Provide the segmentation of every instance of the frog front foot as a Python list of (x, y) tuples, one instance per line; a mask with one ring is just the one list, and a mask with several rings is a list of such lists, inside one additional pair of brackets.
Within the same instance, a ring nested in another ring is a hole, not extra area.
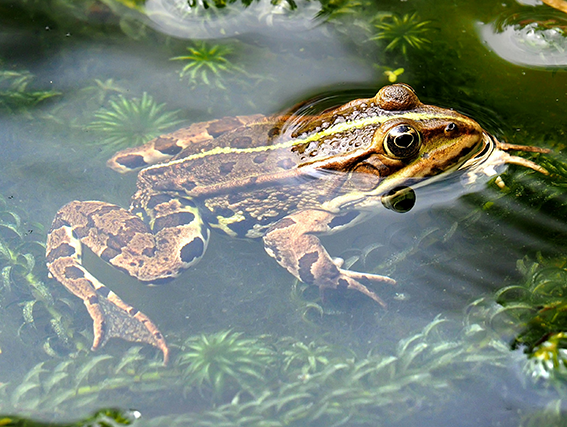
[(333, 289), (342, 288), (352, 289), (360, 292), (372, 299), (385, 308), (387, 304), (374, 292), (366, 287), (362, 282), (396, 284), (395, 280), (385, 276), (358, 272), (341, 268), (343, 262), (340, 258), (332, 259), (321, 243), (318, 237), (313, 233), (329, 234), (355, 220), (357, 216), (351, 214), (339, 216), (320, 210), (303, 210), (285, 217), (271, 227), (264, 237), (264, 243), (267, 253), (292, 274), (304, 283), (316, 285), (321, 289), (329, 288)]

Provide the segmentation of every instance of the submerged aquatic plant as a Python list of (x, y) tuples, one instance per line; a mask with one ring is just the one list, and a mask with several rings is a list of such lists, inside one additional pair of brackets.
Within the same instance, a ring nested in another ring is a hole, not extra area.
[(229, 330), (213, 334), (190, 338), (185, 343), (185, 350), (176, 364), (182, 369), (187, 386), (195, 385), (202, 391), (206, 388), (210, 388), (213, 393), (214, 399), (218, 400), (231, 389), (237, 391), (241, 387), (248, 391), (252, 390), (251, 384), (255, 381), (265, 381), (265, 375), (270, 363), (272, 353), (260, 340), (243, 338), (241, 333), (236, 333)]
[[(30, 329), (35, 331), (48, 328), (52, 331), (48, 337), (42, 336), (43, 344), (43, 350), (50, 355), (57, 354), (52, 345), (56, 342), (57, 346), (72, 347), (71, 340), (73, 333), (68, 327), (70, 318), (62, 313), (60, 303), (65, 303), (65, 298), (55, 298), (51, 291), (41, 278), (41, 263), (36, 262), (37, 256), (42, 262), (45, 249), (41, 224), (25, 222), (22, 218), (22, 214), (13, 209), (5, 198), (0, 195), (0, 284), (2, 299), (10, 298), (20, 301), (21, 313), (21, 318), (1, 318), (1, 324), (7, 325), (15, 321), (21, 322), (17, 332), (20, 339), (26, 341), (25, 335)], [(0, 316), (5, 313), (0, 309)]]
[(219, 44), (212, 45), (203, 41), (195, 43), (194, 47), (188, 47), (189, 54), (171, 58), (171, 60), (177, 60), (186, 61), (187, 63), (179, 73), (180, 78), (188, 78), (190, 85), (195, 86), (201, 84), (222, 89), (226, 89), (225, 83), (228, 76), (235, 73), (244, 73), (244, 70), (234, 64), (227, 58), (234, 50), (231, 46)]
[(288, 369), (294, 365), (299, 367), (303, 375), (316, 372), (321, 368), (329, 364), (333, 354), (333, 348), (313, 341), (306, 345), (302, 342), (298, 341), (292, 344), (289, 349), (282, 351), (285, 356), (284, 361), (284, 369)]
[(410, 49), (418, 50), (422, 49), (431, 42), (427, 37), (427, 33), (431, 31), (430, 25), (431, 21), (421, 21), (417, 13), (400, 16), (396, 14), (387, 15), (381, 17), (379, 23), (374, 25), (377, 31), (375, 36), (370, 40), (382, 40), (388, 43), (385, 49), (388, 51), (399, 50), (405, 57)]
[(342, 18), (346, 16), (350, 16), (355, 15), (359, 13), (364, 4), (361, 0), (331, 0), (327, 1), (321, 2), (321, 10), (317, 16), (322, 17), (328, 20), (336, 20)]
[(125, 147), (141, 145), (159, 135), (164, 131), (181, 122), (177, 117), (178, 111), (164, 111), (166, 103), (157, 104), (151, 96), (144, 92), (141, 98), (126, 99), (123, 95), (119, 95), (109, 101), (110, 106), (101, 108), (94, 115), (95, 119), (85, 128), (96, 132), (101, 136), (96, 142), (114, 151)]
[(509, 316), (515, 319), (517, 324), (526, 326), (515, 338), (513, 347), (523, 347), (528, 354), (530, 359), (525, 368), (529, 376), (533, 378), (548, 378), (553, 377), (567, 379), (567, 265), (565, 261), (553, 260), (547, 260), (540, 256), (537, 263), (527, 259), (519, 260), (517, 264), (518, 269), (525, 277), (525, 283), (504, 287), (497, 294), (498, 302), (503, 305)]
[(58, 91), (30, 90), (29, 86), (34, 77), (29, 71), (18, 71), (0, 70), (0, 111), (4, 110), (8, 112), (21, 111), (36, 105), (42, 101), (55, 96), (60, 95)]
[[(203, 412), (192, 412), (180, 415), (166, 415), (147, 420), (151, 426), (173, 426), (210, 427), (226, 425), (269, 426), (298, 425), (307, 426), (330, 425), (376, 425), (377, 419), (387, 424), (429, 409), (437, 410), (454, 395), (453, 389), (471, 377), (477, 383), (485, 378), (493, 383), (498, 372), (522, 354), (510, 353), (508, 346), (486, 324), (494, 310), (494, 303), (478, 300), (468, 308), (466, 321), (462, 324), (438, 317), (416, 334), (400, 341), (396, 351), (387, 355), (377, 349), (361, 357), (351, 350), (332, 347), (323, 342), (304, 344), (292, 338), (275, 339), (269, 336), (245, 338), (239, 333), (227, 331), (189, 338), (180, 349), (181, 355), (167, 368), (146, 360), (140, 353), (140, 347), (132, 347), (120, 361), (106, 354), (96, 355), (79, 352), (75, 358), (38, 364), (28, 372), (20, 383), (3, 386), (0, 410), (19, 408), (27, 413), (63, 413), (71, 408), (86, 409), (106, 404), (114, 395), (109, 392), (130, 389), (118, 403), (122, 406), (129, 404), (129, 398), (139, 403), (142, 393), (152, 392), (152, 399), (169, 398), (172, 394), (194, 405), (195, 399), (211, 397)], [(154, 393), (158, 390), (168, 390), (168, 393)]]
[(0, 403), (0, 410), (59, 415), (69, 414), (69, 410), (87, 409), (115, 403), (110, 392), (114, 390), (127, 390), (144, 381), (146, 392), (170, 388), (172, 382), (162, 375), (165, 368), (159, 361), (147, 361), (140, 353), (141, 346), (131, 347), (119, 360), (107, 354), (94, 354), (90, 352), (76, 352), (73, 357), (62, 361), (55, 359), (39, 363), (29, 370), (19, 383), (8, 384), (4, 389), (5, 395)]
[(108, 99), (110, 97), (114, 95), (126, 93), (126, 89), (115, 83), (113, 79), (107, 79), (103, 81), (99, 79), (94, 79), (94, 83), (90, 86), (85, 87), (81, 89), (81, 93), (88, 97), (90, 102), (93, 103), (99, 107), (103, 105)]
[[(353, 352), (345, 356), (322, 343), (321, 347), (329, 350), (328, 356), (318, 351), (315, 344), (304, 345), (300, 352), (306, 354), (311, 353), (301, 364), (307, 367), (314, 352), (320, 363), (313, 369), (307, 368), (307, 372), (298, 371), (294, 365), (297, 358), (291, 358), (291, 363), (284, 363), (281, 375), (273, 380), (265, 381), (251, 398), (238, 393), (230, 403), (222, 404), (204, 412), (156, 419), (151, 425), (206, 427), (223, 425), (272, 426), (298, 425), (307, 426), (336, 425), (376, 425), (377, 421), (387, 424), (424, 410), (428, 407), (437, 409), (452, 396), (453, 380), (461, 381), (469, 374), (479, 381), (484, 374), (475, 367), (479, 365), (501, 367), (508, 356), (508, 348), (490, 337), (485, 325), (476, 323), (473, 308), (468, 319), (470, 323), (457, 338), (451, 331), (457, 325), (438, 317), (419, 333), (400, 342), (394, 355), (372, 354), (359, 358)], [(274, 344), (278, 356), (290, 361), (288, 350), (301, 347), (300, 343), (291, 339)], [(485, 371), (486, 379), (494, 380), (490, 373)]]
[(103, 409), (99, 410), (87, 418), (76, 421), (60, 423), (36, 421), (22, 416), (12, 416), (14, 415), (4, 416), (0, 415), (0, 422), (2, 426), (19, 427), (106, 427), (116, 427), (126, 425), (132, 425), (141, 415), (139, 411), (131, 410), (113, 409)]

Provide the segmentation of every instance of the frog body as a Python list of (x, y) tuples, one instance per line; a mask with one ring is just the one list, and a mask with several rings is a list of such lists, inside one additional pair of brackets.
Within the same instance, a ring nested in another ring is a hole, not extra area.
[(386, 195), (419, 180), (455, 170), (497, 150), (495, 140), (473, 120), (452, 110), (422, 104), (409, 86), (399, 84), (383, 87), (374, 98), (357, 100), (313, 118), (242, 116), (201, 123), (158, 138), (141, 147), (124, 150), (109, 160), (109, 166), (121, 173), (139, 169), (137, 188), (129, 209), (98, 201), (73, 201), (58, 211), (47, 240), (47, 265), (52, 275), (78, 297), (82, 298), (94, 324), (94, 350), (113, 337), (144, 342), (160, 348), (167, 362), (169, 350), (161, 332), (149, 318), (122, 300), (82, 266), (82, 245), (86, 245), (99, 257), (142, 282), (157, 284), (166, 282), (198, 262), (205, 253), (211, 228), (235, 237), (262, 238), (267, 253), (298, 279), (321, 288), (344, 288), (358, 290), (382, 305), (383, 301), (369, 287), (376, 283), (395, 284), (394, 280), (388, 277), (343, 269), (341, 259), (332, 259), (316, 236), (335, 232), (360, 222), (377, 213)]

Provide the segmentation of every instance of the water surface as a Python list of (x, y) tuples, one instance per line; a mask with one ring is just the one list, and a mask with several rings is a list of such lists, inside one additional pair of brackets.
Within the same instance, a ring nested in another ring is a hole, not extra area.
[[(168, 0), (36, 1), (4, 1), (0, 3), (0, 118), (2, 155), (0, 173), (0, 249), (2, 283), (0, 353), (1, 413), (65, 422), (87, 417), (103, 407), (129, 410), (136, 423), (156, 425), (252, 425), (256, 426), (409, 425), (507, 426), (560, 423), (565, 391), (563, 371), (528, 353), (559, 330), (524, 329), (527, 315), (564, 294), (566, 215), (564, 156), (567, 126), (566, 16), (544, 5), (481, 1), (285, 1), (219, 4)], [(550, 156), (528, 155), (553, 172), (549, 178), (512, 166), (503, 176), (504, 188), (490, 179), (471, 187), (457, 180), (418, 190), (416, 207), (404, 215), (382, 209), (375, 218), (340, 234), (323, 238), (326, 248), (356, 270), (390, 275), (399, 285), (375, 289), (388, 304), (387, 310), (352, 292), (318, 292), (299, 283), (265, 254), (261, 244), (214, 234), (204, 259), (169, 285), (147, 288), (87, 253), (85, 263), (104, 284), (156, 321), (172, 349), (172, 364), (163, 368), (157, 349), (116, 340), (91, 353), (92, 324), (83, 304), (47, 275), (43, 246), (55, 211), (71, 200), (101, 200), (127, 207), (135, 188), (135, 174), (119, 175), (104, 166), (113, 152), (198, 121), (233, 115), (277, 113), (309, 98), (314, 111), (375, 94), (380, 87), (395, 81), (412, 84), (422, 101), (469, 114), (496, 136), (508, 142), (552, 148)], [(550, 343), (563, 358), (562, 335)]]

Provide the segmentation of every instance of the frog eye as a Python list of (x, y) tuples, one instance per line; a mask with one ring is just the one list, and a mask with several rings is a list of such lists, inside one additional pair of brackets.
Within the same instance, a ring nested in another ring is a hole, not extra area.
[(409, 125), (398, 125), (389, 131), (384, 140), (384, 149), (389, 156), (396, 158), (409, 158), (415, 156), (419, 150), (421, 141), (420, 135), (418, 131)]

